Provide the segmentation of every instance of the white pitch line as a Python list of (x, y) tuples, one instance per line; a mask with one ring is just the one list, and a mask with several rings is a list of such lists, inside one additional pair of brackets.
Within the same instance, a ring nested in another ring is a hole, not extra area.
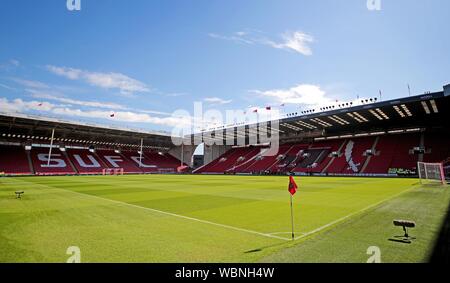
[(151, 208), (140, 206), (128, 203), (110, 199), (104, 198), (97, 196), (87, 194), (74, 191), (51, 186), (24, 181), (20, 179), (20, 181), (25, 183), (32, 184), (48, 188), (53, 189), (69, 192), (87, 197), (99, 199), (105, 201), (107, 201), (118, 204), (132, 207), (170, 216), (198, 222), (211, 225), (238, 231), (257, 235), (286, 241), (290, 241), (290, 239), (269, 234), (246, 229), (227, 225), (213, 222), (196, 218), (186, 216), (164, 211), (159, 210)]
[[(80, 195), (107, 201), (114, 203), (142, 209), (158, 213), (180, 218), (225, 228), (257, 235), (267, 237), (278, 239), (286, 241), (290, 241), (292, 240), (284, 237), (275, 236), (274, 234), (278, 234), (277, 232), (273, 233), (263, 233), (251, 230), (236, 227), (204, 220), (172, 213), (154, 209), (131, 204), (129, 203), (119, 201), (100, 197), (65, 189), (63, 189), (56, 187), (19, 180), (21, 182), (32, 184), (45, 187), (69, 192)], [(417, 187), (418, 186), (413, 186), (413, 187), (369, 206), (358, 211), (347, 215), (311, 231), (304, 233), (300, 233), (303, 235), (298, 237), (294, 238), (294, 240), (298, 240), (319, 232), (329, 227), (345, 220), (355, 215), (360, 214), (368, 210), (381, 204), (397, 197)]]
[(303, 234), (304, 235), (294, 238), (294, 240), (298, 240), (308, 236), (319, 232), (327, 228), (345, 220), (349, 218), (358, 214), (360, 214), (375, 207), (379, 205), (395, 198), (405, 193), (410, 191), (416, 187), (416, 186), (413, 187), (397, 194), (384, 200), (378, 202), (369, 206), (358, 211), (345, 216), (329, 223), (318, 228)]
[[(270, 235), (274, 235), (285, 234), (289, 234), (289, 235), (293, 232), (276, 232), (272, 233), (267, 233)], [(306, 233), (301, 232), (294, 232), (294, 234), (300, 234), (302, 235)]]

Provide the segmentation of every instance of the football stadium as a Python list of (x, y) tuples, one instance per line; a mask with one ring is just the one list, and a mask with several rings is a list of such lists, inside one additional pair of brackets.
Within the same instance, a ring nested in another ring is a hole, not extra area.
[[(185, 142), (198, 139), (211, 145), (205, 145), (204, 155), (194, 157), (195, 146), (184, 145), (174, 146), (170, 135), (157, 132), (140, 132), (24, 115), (0, 115), (1, 154), (0, 169), (2, 173), (0, 197), (2, 262), (65, 262), (67, 247), (76, 246), (82, 251), (82, 262), (366, 262), (368, 247), (375, 246), (383, 251), (383, 262), (427, 262), (444, 256), (445, 248), (438, 246), (450, 199), (447, 183), (449, 177), (450, 137), (448, 133), (450, 85), (446, 85), (443, 90), (395, 100), (378, 102), (376, 98), (360, 101), (359, 106), (335, 105), (302, 113), (293, 113), (279, 121), (279, 129), (267, 128), (279, 134), (280, 144), (275, 155), (264, 156), (270, 145), (259, 144), (260, 124), (208, 130), (185, 137)], [(288, 176), (294, 176), (295, 186), (293, 212), (289, 207)], [(247, 142), (253, 140), (251, 134), (256, 134), (256, 143), (230, 147), (230, 138), (235, 144), (241, 135)], [(392, 222), (399, 219), (412, 226), (409, 233)], [(219, 135), (225, 131), (235, 134)]]
[[(143, 270), (143, 278), (161, 275), (166, 278), (198, 280), (236, 278), (272, 279), (305, 274), (300, 267), (319, 277), (338, 273), (359, 279), (348, 266), (358, 265), (366, 273), (362, 276), (382, 275), (382, 265), (403, 279), (423, 267), (407, 269), (403, 263), (450, 263), (450, 79), (448, 75), (450, 39), (447, 35), (450, 1), (369, 0), (195, 1), (16, 0), (2, 2), (0, 12), (0, 122), (0, 273), (7, 271), (20, 275), (46, 271), (78, 275), (88, 269), (102, 269), (113, 278), (121, 268), (135, 268), (125, 281)], [(328, 265), (329, 271), (315, 268)]]

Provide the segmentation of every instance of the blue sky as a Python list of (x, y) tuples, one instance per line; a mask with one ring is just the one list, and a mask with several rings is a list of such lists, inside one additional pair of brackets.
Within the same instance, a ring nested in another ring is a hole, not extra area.
[(181, 121), (169, 115), (178, 108), (193, 112), (193, 101), (203, 102), (206, 109), (252, 109), (258, 107), (287, 105), (281, 110), (285, 112), (308, 108), (338, 100), (353, 100), (358, 95), (362, 97), (376, 97), (381, 89), (384, 99), (407, 96), (409, 83), (414, 94), (441, 90), (444, 84), (449, 83), (450, 47), (448, 16), (450, 0), (381, 0), (381, 11), (368, 10), (366, 0), (271, 1), (263, 0), (184, 0), (134, 1), (81, 0), (81, 11), (67, 11), (66, 0), (3, 0), (0, 6), (0, 111), (28, 113), (108, 124), (123, 125), (134, 128), (169, 130)]

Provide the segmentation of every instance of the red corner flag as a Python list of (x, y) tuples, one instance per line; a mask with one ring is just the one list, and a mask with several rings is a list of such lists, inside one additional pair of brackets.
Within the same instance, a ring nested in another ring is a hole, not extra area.
[(289, 176), (289, 183), (288, 190), (292, 196), (297, 192), (298, 187), (293, 177), (291, 176)]

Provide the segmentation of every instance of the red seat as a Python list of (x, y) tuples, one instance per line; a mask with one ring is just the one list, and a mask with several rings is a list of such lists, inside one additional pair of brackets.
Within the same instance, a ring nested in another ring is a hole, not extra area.
[(102, 173), (103, 169), (107, 167), (104, 164), (96, 154), (91, 152), (86, 149), (67, 149), (67, 153), (69, 158), (80, 174), (97, 174)]
[(125, 174), (126, 173), (142, 173), (142, 170), (135, 165), (136, 164), (125, 157), (125, 156), (120, 153), (117, 153), (113, 150), (96, 150), (95, 152), (96, 154), (107, 168), (122, 168)]
[(19, 175), (32, 174), (29, 162), (24, 147), (20, 146), (6, 146), (0, 145), (0, 172), (4, 172), (6, 174), (15, 174)]
[(31, 152), (30, 152), (33, 165), (36, 174), (55, 175), (76, 174), (70, 163), (64, 154), (57, 148), (53, 148), (50, 159), (50, 163), (48, 163), (49, 155), (49, 148), (32, 148)]
[(429, 163), (438, 162), (442, 162), (447, 159), (450, 155), (450, 137), (448, 134), (444, 135), (431, 134), (425, 133), (424, 141), (424, 145), (427, 152), (424, 156), (424, 162), (431, 162)]
[(144, 153), (141, 158), (140, 154), (136, 151), (121, 151), (122, 155), (126, 157), (129, 160), (142, 171), (146, 173), (157, 172), (158, 170), (158, 162), (155, 162), (155, 160), (150, 160)]

